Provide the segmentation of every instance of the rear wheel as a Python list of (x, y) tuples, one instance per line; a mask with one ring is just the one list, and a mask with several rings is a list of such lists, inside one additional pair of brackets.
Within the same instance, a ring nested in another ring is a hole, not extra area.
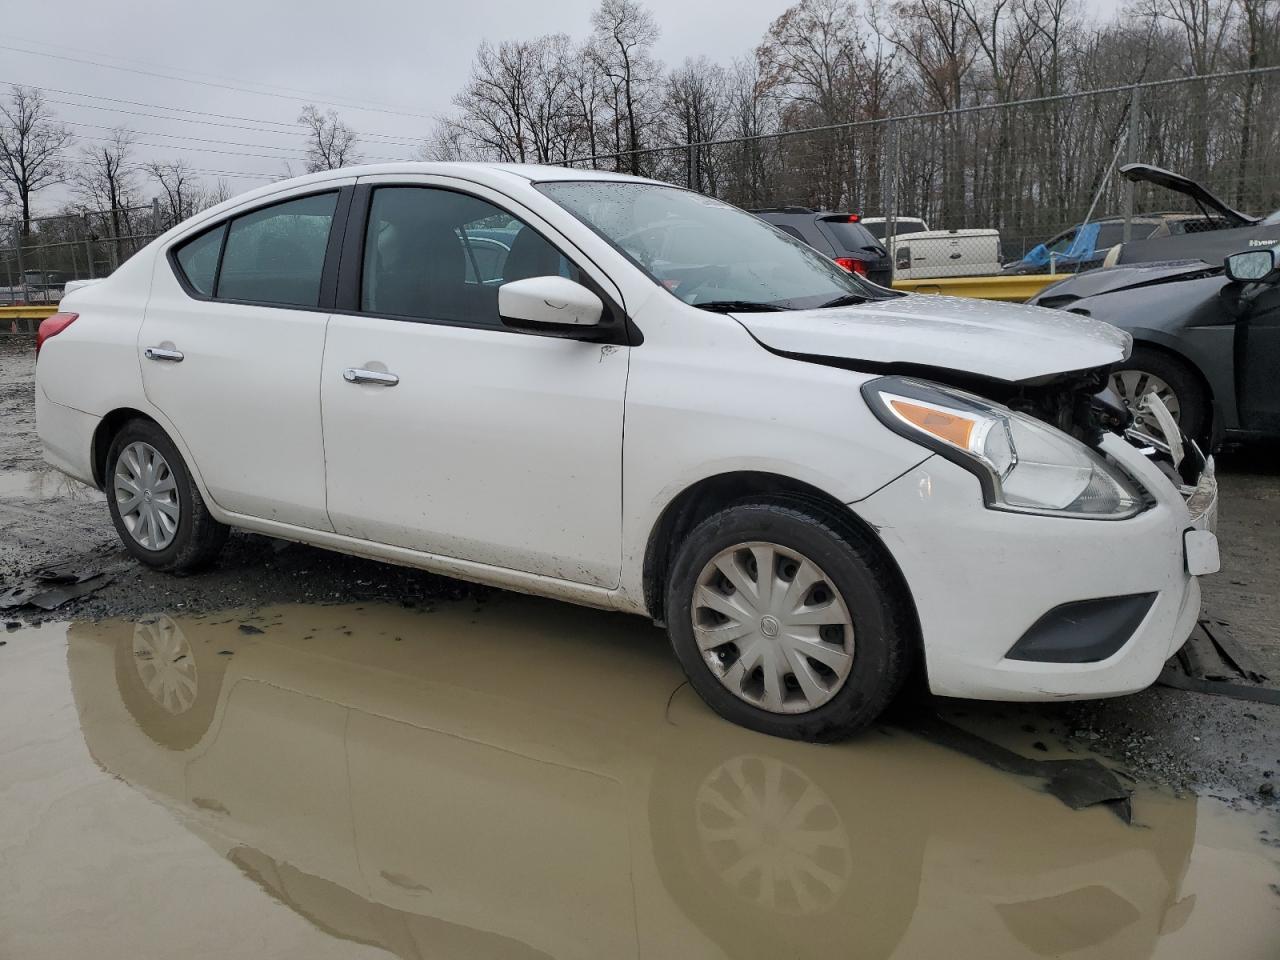
[(114, 437), (108, 451), (105, 475), (105, 486), (111, 518), (124, 545), (134, 557), (153, 567), (174, 572), (190, 572), (206, 566), (215, 559), (227, 537), (228, 528), (212, 517), (177, 448), (161, 428), (152, 421), (137, 419), (129, 421)]
[(671, 642), (692, 686), (717, 713), (741, 725), (777, 736), (822, 742), (841, 739), (872, 723), (894, 697), (908, 673), (912, 642), (906, 597), (877, 549), (851, 529), (811, 508), (779, 503), (745, 503), (721, 510), (698, 525), (681, 546), (668, 584), (666, 613)]
[(1153, 393), (1166, 405), (1184, 435), (1201, 442), (1206, 435), (1208, 426), (1208, 398), (1194, 371), (1185, 363), (1160, 351), (1138, 346), (1129, 358), (1112, 373), (1111, 386), (1135, 415), (1135, 425), (1146, 433), (1163, 440), (1163, 432), (1153, 414), (1140, 410), (1139, 403), (1146, 394)]

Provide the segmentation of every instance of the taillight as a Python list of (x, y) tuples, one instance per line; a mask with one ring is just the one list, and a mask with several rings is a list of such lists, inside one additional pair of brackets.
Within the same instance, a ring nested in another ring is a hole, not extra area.
[(52, 315), (43, 320), (37, 329), (36, 346), (36, 352), (37, 358), (44, 343), (64, 330), (79, 317), (77, 313), (64, 313), (60, 312)]
[(863, 276), (867, 276), (867, 268), (865, 262), (859, 259), (853, 258), (841, 257), (833, 259), (836, 264), (848, 272)]

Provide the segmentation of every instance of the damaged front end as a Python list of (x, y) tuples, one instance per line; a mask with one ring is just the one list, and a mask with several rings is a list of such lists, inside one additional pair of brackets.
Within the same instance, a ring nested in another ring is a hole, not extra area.
[(935, 368), (912, 372), (934, 383), (954, 387), (1056, 428), (1105, 457), (1100, 448), (1105, 436), (1113, 434), (1121, 437), (1150, 461), (1184, 497), (1194, 530), (1212, 532), (1216, 529), (1218, 492), (1213, 458), (1202, 451), (1195, 441), (1182, 434), (1169, 410), (1155, 394), (1148, 394), (1142, 401), (1147, 420), (1159, 425), (1158, 433), (1138, 428), (1134, 415), (1109, 386), (1110, 365), (1087, 370), (1048, 375), (1024, 381), (1012, 382)]
[(1142, 397), (1141, 404), (1159, 426), (1161, 436), (1156, 436), (1131, 425), (1125, 429), (1125, 438), (1153, 462), (1179, 490), (1185, 500), (1193, 528), (1211, 533), (1216, 531), (1218, 510), (1218, 491), (1214, 458), (1202, 451), (1196, 442), (1181, 433), (1174, 418), (1162, 400), (1154, 392)]

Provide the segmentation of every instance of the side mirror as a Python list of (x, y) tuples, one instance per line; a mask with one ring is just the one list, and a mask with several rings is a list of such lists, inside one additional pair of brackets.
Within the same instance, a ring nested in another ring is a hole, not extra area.
[(502, 321), (509, 326), (517, 327), (547, 328), (565, 333), (575, 330), (587, 331), (601, 323), (603, 312), (603, 303), (597, 295), (582, 285), (561, 276), (541, 276), (512, 281), (498, 287), (498, 309)]
[(1250, 250), (1229, 256), (1225, 259), (1225, 273), (1230, 280), (1238, 282), (1258, 282), (1267, 280), (1270, 276), (1280, 270), (1280, 247), (1274, 246), (1269, 249)]

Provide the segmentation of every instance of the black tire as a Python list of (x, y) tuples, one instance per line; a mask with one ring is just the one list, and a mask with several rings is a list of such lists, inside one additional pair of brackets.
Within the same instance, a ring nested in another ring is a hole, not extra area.
[[(229, 528), (215, 520), (208, 510), (184, 460), (174, 444), (159, 425), (150, 420), (134, 419), (127, 422), (115, 435), (108, 450), (104, 475), (104, 486), (113, 523), (124, 546), (135, 558), (156, 569), (177, 573), (193, 572), (207, 567), (215, 560), (228, 536)], [(146, 442), (162, 455), (174, 477), (179, 508), (179, 519), (173, 539), (162, 550), (149, 549), (138, 542), (130, 532), (121, 515), (113, 486), (113, 480), (121, 453), (134, 442)]]
[(1197, 373), (1185, 362), (1158, 349), (1137, 344), (1128, 359), (1117, 366), (1114, 372), (1136, 371), (1156, 376), (1168, 384), (1177, 398), (1179, 408), (1178, 423), (1183, 434), (1201, 444), (1208, 438), (1210, 422), (1210, 410), (1209, 399)]
[[(692, 687), (715, 712), (739, 725), (778, 737), (816, 742), (841, 740), (872, 724), (894, 699), (911, 671), (916, 643), (911, 605), (897, 574), (879, 548), (853, 526), (811, 504), (754, 501), (729, 506), (699, 523), (680, 546), (667, 583), (666, 617), (670, 639)], [(829, 700), (804, 713), (774, 713), (745, 701), (724, 687), (698, 650), (693, 627), (693, 597), (699, 574), (722, 550), (753, 541), (772, 543), (799, 553), (816, 563), (843, 597), (853, 625), (854, 653), (850, 672), (843, 685)]]

